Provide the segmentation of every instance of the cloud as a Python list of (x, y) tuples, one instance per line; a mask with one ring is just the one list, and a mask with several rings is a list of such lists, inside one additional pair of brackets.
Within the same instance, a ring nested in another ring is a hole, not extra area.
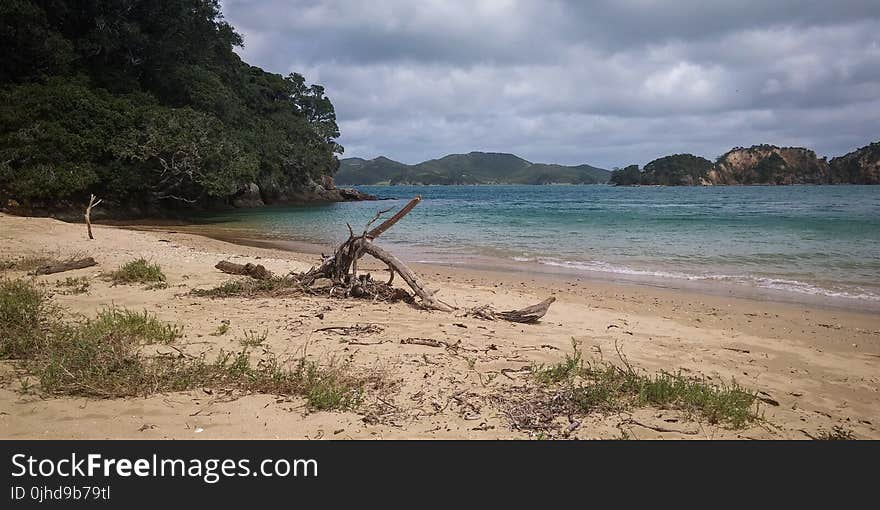
[(877, 1), (742, 1), (738, 2), (626, 0), (588, 2), (572, 1), (405, 1), (335, 2), (264, 0), (223, 0), (224, 15), (246, 39), (241, 54), (246, 61), (278, 73), (301, 72), (311, 81), (323, 84), (335, 105), (347, 156), (373, 157), (383, 155), (410, 163), (455, 152), (478, 150), (512, 152), (534, 161), (622, 166), (677, 152), (690, 152), (713, 158), (734, 146), (762, 143), (809, 146), (824, 156), (841, 154), (880, 138), (880, 17)]

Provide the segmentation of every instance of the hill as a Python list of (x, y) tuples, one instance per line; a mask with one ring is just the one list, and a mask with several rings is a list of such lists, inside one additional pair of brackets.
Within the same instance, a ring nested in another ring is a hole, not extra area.
[(407, 165), (382, 157), (369, 160), (350, 158), (340, 160), (340, 167), (335, 176), (335, 181), (340, 184), (353, 185), (386, 184), (398, 185), (403, 184), (443, 185), (466, 184), (586, 184), (607, 183), (610, 171), (588, 165), (569, 166), (550, 164), (533, 163), (512, 154), (499, 153), (471, 152), (467, 154), (454, 154), (412, 165)]
[(764, 144), (747, 148), (737, 147), (720, 156), (715, 164), (704, 158), (688, 154), (680, 154), (659, 158), (649, 163), (641, 170), (635, 165), (613, 171), (609, 181), (617, 185), (744, 185), (839, 184), (880, 184), (880, 142), (876, 142), (843, 156), (832, 159), (830, 165), (826, 158), (819, 158), (813, 150), (797, 147), (780, 147)]
[(880, 140), (840, 157), (833, 158), (830, 163), (832, 183), (875, 184), (880, 184)]
[(342, 152), (334, 109), (321, 86), (308, 84), (301, 74), (277, 75), (243, 62), (233, 50), (244, 42), (222, 16), (219, 0), (172, 0), (109, 2), (94, 0), (16, 0), (0, 5), (0, 42), (4, 53), (0, 68), (0, 209), (27, 213), (81, 207), (92, 192), (105, 199), (99, 211), (142, 215), (234, 204), (237, 200), (256, 205), (264, 202), (342, 199), (341, 192), (320, 186), (337, 168), (336, 154)]

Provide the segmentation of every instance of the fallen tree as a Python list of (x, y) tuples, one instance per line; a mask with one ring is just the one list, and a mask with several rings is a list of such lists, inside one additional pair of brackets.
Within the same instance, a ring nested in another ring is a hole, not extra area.
[(73, 259), (61, 262), (49, 264), (40, 267), (31, 272), (32, 275), (48, 275), (73, 270), (81, 269), (98, 265), (94, 258), (89, 257), (78, 259)]
[[(438, 290), (431, 290), (424, 286), (410, 268), (394, 255), (372, 242), (403, 218), (422, 200), (418, 195), (399, 211), (371, 231), (370, 227), (388, 210), (380, 211), (365, 227), (362, 234), (356, 235), (349, 224), (349, 238), (336, 249), (333, 255), (326, 258), (320, 266), (300, 275), (301, 281), (304, 285), (309, 286), (319, 279), (328, 279), (337, 290), (353, 296), (388, 294), (388, 290), (377, 292), (377, 288), (390, 288), (395, 273), (399, 274), (413, 292), (420, 300), (419, 304), (425, 308), (449, 312), (457, 309), (435, 297)], [(535, 322), (545, 315), (556, 298), (552, 297), (540, 303), (518, 310), (496, 312), (487, 305), (480, 307), (482, 313), (473, 315), (489, 320), (499, 319), (517, 322)], [(391, 274), (388, 282), (375, 282), (369, 274), (357, 276), (357, 262), (365, 253), (386, 264)]]
[(249, 263), (245, 264), (238, 264), (224, 260), (219, 262), (214, 267), (225, 273), (241, 275), (246, 275), (259, 280), (268, 279), (272, 277), (272, 273), (266, 269), (263, 265)]
[(489, 320), (495, 320), (500, 319), (513, 322), (526, 323), (535, 322), (546, 314), (550, 306), (557, 298), (551, 297), (537, 304), (529, 306), (519, 310), (503, 311), (496, 311), (489, 305), (484, 305), (467, 310), (469, 311), (465, 314)]
[[(316, 295), (324, 294), (333, 297), (350, 297), (389, 301), (402, 300), (413, 303), (415, 297), (419, 298), (417, 304), (427, 309), (452, 312), (458, 309), (436, 297), (437, 290), (431, 290), (421, 283), (415, 273), (404, 263), (390, 252), (372, 242), (402, 219), (422, 200), (418, 195), (400, 210), (377, 227), (369, 228), (391, 209), (378, 212), (367, 224), (361, 234), (356, 235), (349, 224), (349, 238), (337, 247), (332, 255), (324, 258), (322, 264), (304, 273), (292, 273), (284, 277), (274, 276), (261, 265), (247, 264), (243, 265), (221, 260), (215, 267), (227, 273), (246, 275), (261, 281), (250, 286), (239, 283), (210, 291), (201, 291), (202, 295), (222, 296), (253, 292), (275, 294), (279, 288)], [(551, 297), (541, 302), (518, 310), (496, 311), (490, 304), (464, 310), (465, 314), (487, 320), (503, 320), (522, 323), (536, 322), (545, 315), (556, 298)], [(358, 260), (366, 254), (386, 264), (390, 273), (388, 282), (374, 280), (370, 273), (358, 275)], [(409, 287), (414, 295), (392, 285), (395, 273), (399, 275)]]

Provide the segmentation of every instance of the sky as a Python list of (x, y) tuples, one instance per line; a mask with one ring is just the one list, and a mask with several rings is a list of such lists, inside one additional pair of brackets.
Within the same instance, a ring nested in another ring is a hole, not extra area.
[(346, 157), (374, 158), (381, 155), (410, 164), (452, 153), (477, 151), (514, 153), (533, 162), (592, 165), (609, 168), (646, 163), (660, 156), (686, 152), (714, 159), (731, 148), (762, 143), (808, 147), (829, 159), (880, 139), (880, 0), (734, 0), (571, 0), (399, 0), (379, 1), (221, 0), (225, 17), (244, 38), (244, 47), (236, 50), (246, 62), (276, 73), (300, 72), (308, 82), (322, 84), (335, 107)]

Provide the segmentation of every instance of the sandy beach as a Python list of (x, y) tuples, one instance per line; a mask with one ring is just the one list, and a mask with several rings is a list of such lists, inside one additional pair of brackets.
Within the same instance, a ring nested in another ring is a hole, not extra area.
[[(99, 266), (35, 278), (13, 269), (0, 273), (0, 278), (33, 278), (51, 292), (56, 282), (71, 276), (90, 278), (88, 293), (66, 295), (55, 291), (52, 299), (74, 313), (89, 316), (110, 305), (155, 313), (160, 319), (182, 325), (185, 331), (175, 348), (189, 355), (215, 356), (221, 351), (241, 350), (240, 338), (248, 331), (267, 331), (267, 339), (250, 353), (254, 358), (271, 353), (282, 359), (306, 354), (317, 359), (347, 359), (359, 370), (381, 374), (390, 383), (383, 392), (369, 395), (359, 412), (310, 411), (297, 396), (197, 390), (121, 399), (50, 397), (22, 390), (13, 361), (0, 361), (0, 438), (123, 438), (462, 439), (531, 438), (536, 434), (512, 426), (509, 407), (528, 383), (528, 367), (559, 362), (575, 342), (589, 360), (619, 361), (615, 344), (634, 367), (647, 373), (678, 372), (738, 384), (759, 395), (758, 419), (738, 430), (669, 409), (641, 407), (618, 413), (595, 413), (559, 422), (559, 437), (586, 439), (627, 437), (633, 439), (810, 439), (837, 427), (861, 439), (880, 439), (880, 317), (876, 313), (793, 303), (782, 303), (576, 278), (418, 264), (412, 267), (444, 301), (460, 309), (488, 303), (499, 309), (516, 309), (554, 296), (558, 299), (538, 324), (518, 324), (421, 309), (403, 302), (386, 303), (315, 296), (210, 299), (189, 294), (192, 289), (213, 287), (233, 278), (213, 268), (219, 260), (260, 263), (277, 274), (304, 271), (319, 261), (314, 254), (237, 244), (158, 227), (150, 231), (95, 225), (95, 240), (87, 240), (84, 225), (0, 214), (0, 260), (45, 254), (62, 257), (75, 253), (93, 255)], [(140, 256), (161, 266), (168, 278), (168, 288), (152, 290), (107, 282), (98, 276)], [(437, 340), (456, 349), (404, 344), (400, 340), (416, 337)], [(327, 327), (375, 324), (370, 333), (342, 334)], [(387, 275), (381, 265), (364, 261), (361, 270)], [(229, 323), (229, 333), (213, 337), (222, 320)]]

